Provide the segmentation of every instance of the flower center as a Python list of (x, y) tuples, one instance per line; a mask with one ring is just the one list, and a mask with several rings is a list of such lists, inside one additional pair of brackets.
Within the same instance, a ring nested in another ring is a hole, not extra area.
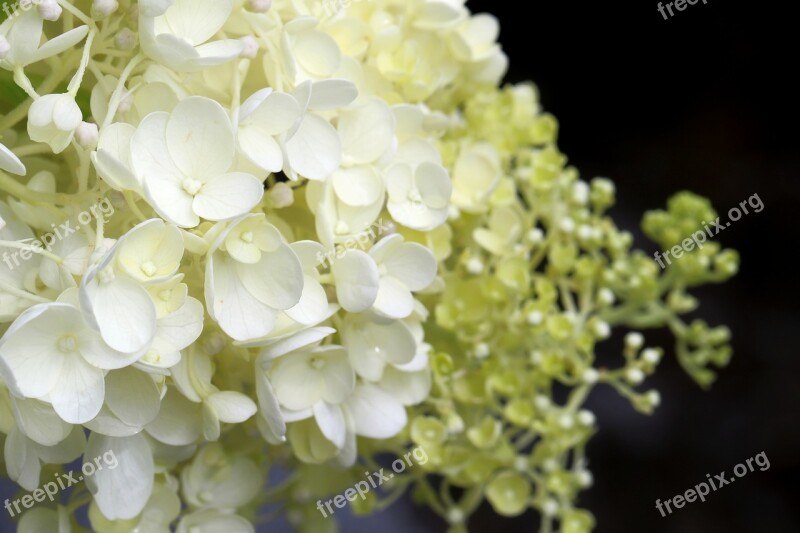
[(157, 268), (155, 264), (151, 261), (147, 261), (141, 265), (140, 269), (147, 277), (151, 277), (157, 272)]
[(410, 202), (416, 203), (420, 203), (422, 200), (422, 196), (420, 192), (417, 188), (413, 188), (409, 191), (408, 196), (408, 198)]
[(325, 359), (315, 357), (309, 360), (309, 365), (316, 370), (322, 370), (325, 366)]
[(242, 241), (249, 244), (253, 242), (254, 236), (252, 232), (251, 231), (247, 231), (247, 232), (242, 233), (241, 238)]
[(182, 186), (185, 192), (192, 196), (196, 195), (202, 187), (202, 182), (191, 178), (187, 178), (182, 182)]
[(158, 295), (161, 300), (165, 302), (169, 302), (171, 300), (173, 291), (172, 289), (165, 289), (161, 291), (160, 291)]
[(115, 279), (115, 274), (113, 268), (109, 266), (100, 272), (99, 272), (97, 277), (99, 282), (103, 284), (107, 284), (113, 282)]
[(76, 351), (77, 347), (77, 339), (72, 335), (64, 335), (59, 338), (58, 343), (58, 348), (60, 352), (65, 353), (72, 353)]

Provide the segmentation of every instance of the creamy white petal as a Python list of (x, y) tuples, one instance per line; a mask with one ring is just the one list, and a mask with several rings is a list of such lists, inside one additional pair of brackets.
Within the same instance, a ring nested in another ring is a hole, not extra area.
[(154, 468), (153, 455), (143, 435), (121, 438), (109, 437), (92, 434), (89, 439), (85, 455), (90, 458), (101, 457), (112, 451), (118, 463), (116, 467), (99, 469), (94, 475), (86, 478), (86, 482), (94, 496), (94, 500), (105, 517), (111, 520), (127, 520), (136, 517), (143, 509), (151, 495), (153, 484)]
[(250, 174), (238, 172), (220, 175), (212, 178), (204, 184), (194, 200), (193, 209), (200, 217), (214, 221), (230, 220), (246, 214), (258, 204), (263, 196), (264, 190), (262, 182)]
[(402, 404), (390, 395), (376, 386), (369, 384), (362, 384), (357, 387), (354, 393), (345, 405), (355, 426), (356, 434), (369, 438), (382, 439), (390, 438), (398, 434), (405, 426), (407, 422), (407, 417), (405, 409)]
[(345, 310), (356, 313), (365, 311), (371, 307), (375, 301), (379, 292), (379, 272), (374, 260), (367, 254), (358, 250), (350, 250), (333, 263), (332, 271), (336, 284), (337, 295), (339, 302)]
[(74, 424), (81, 424), (94, 418), (99, 412), (103, 404), (105, 392), (105, 388), (103, 371), (87, 363), (80, 355), (75, 353), (65, 355), (58, 381), (49, 395), (50, 400), (55, 410), (64, 421)]
[(178, 169), (187, 177), (204, 182), (228, 171), (232, 165), (235, 149), (233, 127), (228, 115), (219, 103), (206, 97), (189, 97), (178, 104), (169, 116), (165, 131), (167, 148)]

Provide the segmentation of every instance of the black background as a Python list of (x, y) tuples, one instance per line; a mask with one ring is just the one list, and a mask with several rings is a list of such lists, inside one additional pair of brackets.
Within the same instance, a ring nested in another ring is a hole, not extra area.
[[(800, 473), (799, 385), (800, 369), (797, 263), (800, 162), (797, 129), (797, 20), (788, 3), (710, 0), (687, 8), (666, 22), (657, 11), (657, 2), (495, 2), (475, 0), (467, 3), (474, 12), (492, 12), (501, 20), (501, 41), (511, 61), (509, 81), (533, 80), (539, 86), (543, 107), (560, 119), (560, 147), (585, 178), (608, 176), (617, 183), (618, 203), (612, 214), (620, 225), (637, 232), (637, 243), (650, 253), (657, 248), (642, 237), (637, 227), (643, 211), (662, 207), (670, 195), (686, 188), (709, 198), (721, 214), (757, 193), (766, 206), (762, 212), (742, 218), (718, 237), (722, 244), (742, 252), (742, 272), (728, 284), (702, 289), (700, 314), (714, 324), (727, 324), (733, 330), (734, 359), (709, 392), (703, 392), (669, 356), (650, 383), (662, 392), (663, 405), (652, 417), (641, 416), (612, 391), (596, 390), (589, 405), (597, 412), (600, 431), (588, 448), (596, 483), (578, 502), (597, 516), (599, 532), (800, 532), (800, 512), (796, 497)], [(769, 471), (756, 471), (663, 519), (655, 507), (655, 499), (666, 500), (727, 469), (763, 451), (772, 462)], [(512, 532), (537, 530), (536, 516), (526, 516), (508, 523)], [(472, 523), (475, 531), (490, 530), (494, 521), (487, 512)], [(647, 333), (648, 342), (660, 341), (673, 354), (670, 336)]]

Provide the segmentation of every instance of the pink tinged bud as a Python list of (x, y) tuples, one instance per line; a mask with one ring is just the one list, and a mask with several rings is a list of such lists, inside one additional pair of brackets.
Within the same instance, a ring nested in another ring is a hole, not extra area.
[(92, 5), (93, 11), (102, 16), (106, 17), (110, 15), (116, 11), (119, 7), (119, 3), (115, 0), (94, 0)]
[(281, 182), (274, 185), (267, 193), (268, 202), (273, 207), (277, 209), (285, 208), (291, 206), (294, 202), (294, 194), (292, 188), (285, 183)]
[(115, 37), (115, 43), (118, 48), (122, 50), (132, 50), (136, 46), (137, 42), (137, 37), (136, 33), (129, 28), (125, 28), (120, 30)]
[(54, 21), (58, 20), (62, 12), (62, 8), (58, 4), (56, 0), (41, 0), (38, 7), (39, 13), (41, 17), (45, 20)]
[(80, 124), (75, 132), (75, 138), (79, 145), (83, 147), (83, 148), (92, 149), (97, 145), (99, 134), (97, 124), (85, 122)]
[(253, 59), (257, 56), (259, 49), (259, 45), (255, 38), (251, 36), (246, 36), (240, 39), (243, 44), (243, 50), (241, 54), (241, 57), (249, 59)]
[(272, 6), (272, 0), (249, 0), (247, 4), (248, 10), (252, 12), (261, 13), (267, 12)]

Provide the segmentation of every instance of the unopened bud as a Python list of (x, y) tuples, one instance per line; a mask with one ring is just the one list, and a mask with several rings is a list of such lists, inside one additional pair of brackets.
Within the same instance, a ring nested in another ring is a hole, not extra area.
[(53, 21), (58, 20), (62, 12), (62, 8), (58, 4), (56, 0), (40, 0), (39, 4), (38, 9), (40, 15), (44, 20)]
[(247, 9), (252, 12), (259, 13), (263, 13), (268, 12), (272, 5), (272, 0), (248, 0), (247, 5)]
[(78, 127), (75, 132), (75, 139), (80, 146), (84, 148), (91, 149), (95, 148), (98, 141), (99, 133), (97, 124), (87, 122), (83, 121)]
[(104, 17), (108, 16), (115, 12), (119, 7), (119, 3), (115, 0), (93, 0), (92, 9), (94, 12)]

